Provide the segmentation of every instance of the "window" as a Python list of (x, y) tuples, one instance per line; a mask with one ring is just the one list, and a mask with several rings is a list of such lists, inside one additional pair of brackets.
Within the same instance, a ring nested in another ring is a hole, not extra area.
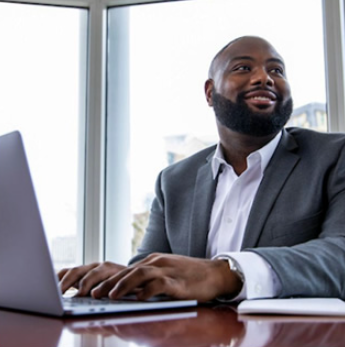
[(327, 131), (326, 108), (326, 94), (324, 69), (322, 2), (313, 0), (291, 0), (279, 4), (285, 15), (277, 10), (277, 2), (273, 0), (258, 1), (254, 0), (207, 0), (203, 1), (185, 1), (113, 8), (108, 11), (108, 45), (107, 138), (107, 188), (106, 221), (107, 230), (106, 249), (106, 258), (126, 262), (139, 244), (147, 222), (156, 176), (162, 168), (218, 141), (213, 112), (206, 104), (203, 87), (211, 60), (218, 50), (231, 40), (241, 35), (255, 35), (264, 37), (273, 44), (285, 60), (294, 100), (295, 110), (290, 124), (315, 128), (323, 131)]
[[(6, 2), (0, 0), (0, 93), (0, 134), (19, 128), (23, 133), (41, 209), (56, 267), (83, 262), (98, 261), (105, 258), (125, 263), (132, 254), (132, 243), (138, 244), (146, 222), (156, 176), (163, 167), (216, 140), (213, 111), (206, 106), (203, 91), (209, 62), (218, 49), (233, 37), (252, 33), (265, 37), (273, 43), (285, 58), (295, 103), (294, 124), (325, 129), (330, 122), (330, 131), (345, 131), (344, 72), (344, 0), (294, 0), (277, 3), (273, 0), (191, 0), (187, 1), (133, 0), (14, 0)], [(328, 96), (326, 105), (324, 62), (325, 54)], [(45, 4), (51, 6), (29, 5), (30, 2)], [(316, 113), (310, 118), (310, 109)]]
[(22, 133), (34, 182), (48, 241), (56, 268), (82, 262), (83, 199), (84, 185), (84, 129), (85, 115), (86, 47), (87, 11), (82, 9), (18, 4), (0, 3), (0, 93), (1, 97), (0, 110), (0, 134), (18, 130)]

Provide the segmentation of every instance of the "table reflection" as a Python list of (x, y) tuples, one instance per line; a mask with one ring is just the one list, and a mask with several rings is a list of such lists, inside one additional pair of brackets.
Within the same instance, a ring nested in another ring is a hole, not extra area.
[(159, 321), (134, 323), (97, 326), (96, 325), (83, 328), (71, 328), (75, 334), (93, 334), (102, 335), (105, 340), (107, 340), (107, 345), (112, 346), (120, 339), (127, 342), (131, 345), (156, 347), (185, 346), (212, 346), (229, 345), (231, 342), (233, 346), (242, 338), (245, 332), (244, 323), (238, 321), (236, 312), (230, 307), (200, 307), (191, 312), (195, 313), (194, 317), (179, 319), (163, 319)]
[[(309, 347), (343, 347), (345, 344), (345, 317), (288, 316), (238, 316), (246, 326), (247, 332), (255, 326), (257, 331), (269, 331), (269, 337), (263, 347), (290, 347), (294, 346)], [(240, 347), (247, 347), (246, 344)], [(249, 345), (254, 347), (255, 345)]]
[(238, 316), (233, 306), (202, 306), (195, 308), (175, 310), (154, 311), (128, 314), (121, 314), (79, 318), (60, 319), (6, 311), (0, 311), (0, 347), (111, 347), (168, 347), (172, 346), (207, 347), (296, 347), (339, 347), (345, 345), (345, 318), (269, 316)]
[(64, 327), (64, 323), (62, 320), (40, 316), (17, 313), (9, 311), (4, 311), (0, 310), (0, 347), (57, 347), (60, 340), (61, 334)]

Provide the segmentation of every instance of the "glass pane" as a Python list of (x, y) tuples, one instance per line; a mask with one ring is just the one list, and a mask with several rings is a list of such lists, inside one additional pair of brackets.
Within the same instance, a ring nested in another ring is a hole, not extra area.
[(82, 262), (82, 238), (83, 184), (84, 169), (83, 158), (84, 142), (83, 127), (85, 115), (85, 76), (87, 11), (81, 9), (31, 5), (0, 3), (0, 45), (1, 49), (0, 62), (0, 134), (19, 129), (23, 136), (44, 224), (56, 268)]
[[(213, 111), (207, 106), (204, 94), (204, 83), (207, 78), (209, 65), (215, 54), (227, 43), (234, 38), (245, 35), (261, 36), (272, 43), (285, 60), (294, 100), (295, 110), (289, 125), (304, 126), (326, 131), (327, 127), (323, 39), (322, 8), (321, 1), (309, 0), (287, 0), (279, 3), (275, 0), (194, 0), (116, 8), (109, 10), (109, 39), (108, 142), (108, 164), (117, 160), (116, 170), (108, 169), (108, 192), (113, 200), (107, 202), (107, 241), (107, 258), (118, 260), (118, 247), (129, 250), (132, 246), (128, 240), (130, 234), (133, 243), (133, 253), (139, 243), (145, 228), (153, 195), (154, 183), (160, 169), (218, 141)], [(130, 217), (113, 216), (117, 207), (116, 202), (130, 194)], [(128, 42), (125, 50), (116, 49), (120, 40)], [(121, 140), (125, 133), (131, 139), (129, 144)], [(126, 195), (123, 191), (128, 179), (130, 184)], [(113, 151), (121, 147), (121, 153), (117, 158)], [(114, 188), (119, 182), (123, 183), (122, 190)], [(126, 88), (113, 88), (116, 83)], [(117, 33), (123, 29), (122, 37)], [(118, 228), (121, 217), (123, 222)], [(122, 236), (115, 237), (116, 233)]]

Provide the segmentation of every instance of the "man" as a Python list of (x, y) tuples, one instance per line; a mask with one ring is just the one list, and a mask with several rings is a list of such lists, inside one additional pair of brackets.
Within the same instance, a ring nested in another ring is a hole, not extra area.
[(128, 267), (106, 262), (62, 270), (59, 274), (62, 292), (74, 285), (79, 288), (79, 295), (91, 294), (95, 297), (108, 296), (114, 300), (130, 292), (135, 292), (140, 300), (159, 294), (166, 294), (176, 298), (193, 298), (203, 302), (217, 298), (239, 300), (247, 298), (301, 296), (328, 296), (345, 298), (345, 136), (340, 134), (323, 134), (297, 128), (283, 129), (292, 112), (292, 100), (283, 59), (267, 41), (257, 37), (242, 37), (231, 42), (218, 53), (212, 62), (204, 89), (208, 105), (214, 108), (219, 136), (219, 146), (206, 149), (162, 171), (157, 181), (156, 196), (152, 206), (149, 225), (139, 252)]

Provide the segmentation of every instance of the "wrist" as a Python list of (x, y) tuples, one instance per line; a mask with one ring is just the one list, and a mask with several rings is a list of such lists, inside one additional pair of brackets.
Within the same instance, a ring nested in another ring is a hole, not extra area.
[(218, 300), (223, 301), (227, 301), (234, 300), (241, 292), (243, 288), (245, 282), (245, 278), (243, 273), (239, 265), (233, 258), (229, 257), (218, 258), (218, 260), (222, 261), (225, 267), (226, 271), (223, 276), (224, 280), (224, 289), (222, 293), (217, 298)]

